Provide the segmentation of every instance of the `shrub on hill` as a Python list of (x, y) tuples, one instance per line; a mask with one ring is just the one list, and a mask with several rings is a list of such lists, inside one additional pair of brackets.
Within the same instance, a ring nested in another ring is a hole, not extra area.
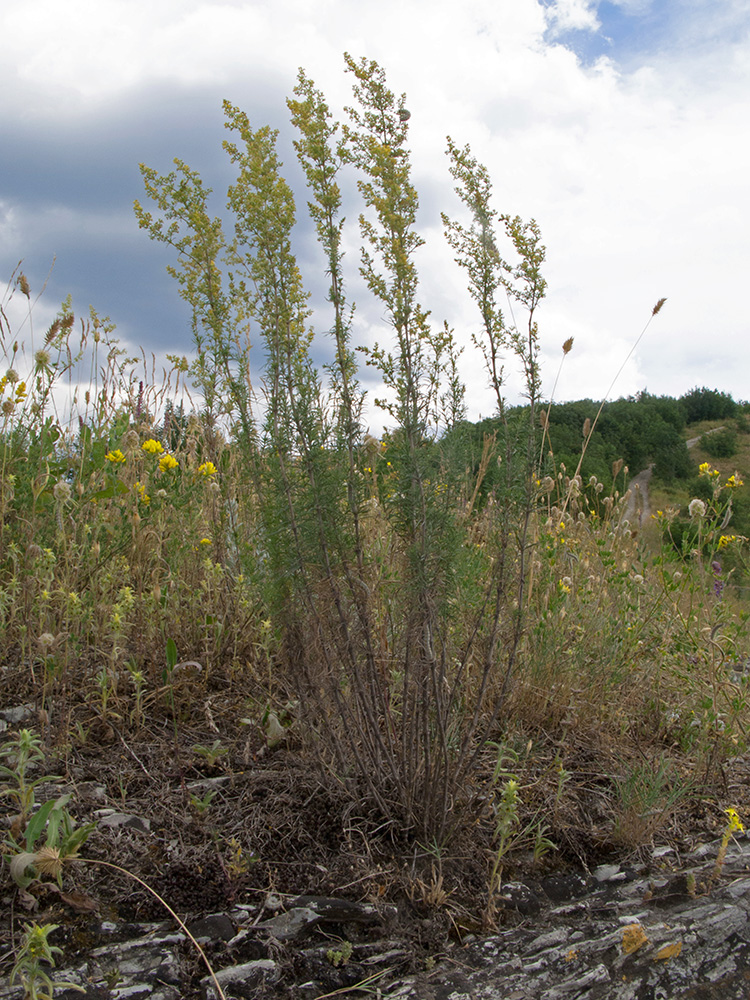
[(735, 416), (738, 411), (738, 405), (730, 395), (716, 389), (710, 390), (705, 387), (700, 388), (696, 387), (681, 397), (679, 401), (684, 411), (687, 424), (691, 424), (706, 420), (719, 420)]
[(735, 454), (737, 450), (737, 436), (735, 431), (729, 428), (725, 428), (720, 430), (702, 435), (700, 443), (703, 449), (713, 458), (728, 458)]

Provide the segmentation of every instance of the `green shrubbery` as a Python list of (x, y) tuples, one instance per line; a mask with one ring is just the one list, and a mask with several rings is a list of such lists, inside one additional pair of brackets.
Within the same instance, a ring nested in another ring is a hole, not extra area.
[(738, 445), (736, 432), (730, 428), (725, 428), (702, 435), (700, 443), (703, 449), (713, 458), (727, 458), (731, 457), (736, 453)]

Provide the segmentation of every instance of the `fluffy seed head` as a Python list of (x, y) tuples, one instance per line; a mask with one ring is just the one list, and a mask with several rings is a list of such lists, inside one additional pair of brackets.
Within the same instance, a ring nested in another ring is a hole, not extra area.
[(72, 495), (72, 491), (70, 485), (64, 481), (58, 481), (54, 486), (52, 491), (55, 499), (61, 502), (68, 501)]

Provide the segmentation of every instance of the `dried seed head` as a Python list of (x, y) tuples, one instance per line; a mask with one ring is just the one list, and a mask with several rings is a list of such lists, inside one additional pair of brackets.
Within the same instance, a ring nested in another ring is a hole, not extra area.
[(584, 422), (583, 429), (583, 434), (584, 440), (588, 438), (591, 432), (591, 418), (587, 417)]
[(18, 382), (20, 377), (16, 371), (12, 368), (9, 368), (6, 372), (4, 376), (8, 384), (14, 384)]
[(64, 502), (70, 500), (72, 493), (70, 485), (66, 482), (61, 480), (55, 484), (52, 491), (54, 497), (57, 501)]
[(624, 461), (621, 457), (613, 463), (612, 467), (612, 471), (613, 479), (616, 479), (623, 467)]
[(50, 326), (45, 337), (45, 345), (49, 345), (59, 332), (62, 325), (61, 321), (58, 317)]
[(139, 447), (140, 441), (140, 437), (137, 431), (132, 429), (127, 432), (124, 441), (124, 446), (127, 451), (134, 451)]
[(48, 368), (50, 361), (50, 353), (42, 348), (35, 353), (35, 362), (39, 368)]
[(563, 354), (566, 355), (572, 350), (574, 339), (573, 337), (569, 337), (562, 345)]
[(34, 865), (40, 875), (47, 875), (57, 878), (63, 867), (63, 859), (61, 858), (59, 849), (51, 846), (46, 846), (39, 849), (36, 853)]
[(28, 280), (24, 274), (20, 273), (17, 280), (18, 287), (19, 287), (23, 295), (28, 299), (30, 299), (30, 288)]
[(658, 300), (652, 311), (652, 316), (655, 316), (659, 312), (666, 301), (665, 297)]

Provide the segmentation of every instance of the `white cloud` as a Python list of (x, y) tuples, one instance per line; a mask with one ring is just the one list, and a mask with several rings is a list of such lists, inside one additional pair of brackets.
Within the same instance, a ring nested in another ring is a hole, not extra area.
[(558, 35), (568, 31), (575, 30), (595, 31), (601, 26), (597, 14), (597, 0), (556, 0), (546, 10), (547, 20), (553, 35)]

